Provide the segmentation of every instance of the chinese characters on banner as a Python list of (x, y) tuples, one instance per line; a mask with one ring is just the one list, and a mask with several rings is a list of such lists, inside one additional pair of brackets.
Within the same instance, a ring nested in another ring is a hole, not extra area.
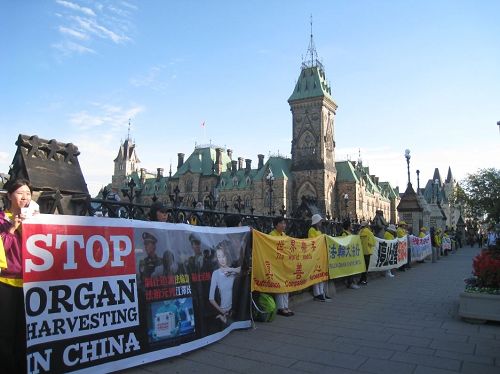
[(422, 238), (410, 235), (410, 239), (411, 257), (412, 261), (422, 261), (427, 257), (432, 255), (432, 248), (430, 236), (429, 234)]
[(236, 228), (215, 228), (106, 218), (40, 215), (23, 224), (24, 292), (25, 296), (28, 357), (28, 373), (81, 371), (96, 372), (110, 372), (184, 353), (220, 339), (235, 328), (250, 328), (248, 267), (250, 252), (250, 231), (248, 227)]
[(341, 277), (362, 273), (366, 270), (361, 243), (359, 235), (351, 235), (343, 237), (336, 237), (326, 236), (327, 241), (329, 264), (329, 275), (331, 279)]
[(309, 239), (299, 239), (286, 236), (271, 236), (253, 229), (252, 276), (252, 291), (257, 291), (273, 293), (282, 293), (300, 290), (318, 282), (328, 280), (328, 272), (325, 236), (323, 235)]
[(402, 238), (398, 238), (393, 240), (386, 240), (378, 238), (375, 238), (377, 242), (373, 253), (370, 259), (369, 271), (380, 271), (397, 268), (407, 263), (408, 255), (407, 235)]

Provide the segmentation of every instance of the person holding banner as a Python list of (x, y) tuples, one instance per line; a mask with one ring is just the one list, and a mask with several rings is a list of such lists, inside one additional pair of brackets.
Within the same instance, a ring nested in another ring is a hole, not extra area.
[(169, 217), (168, 212), (168, 208), (161, 202), (157, 201), (151, 205), (149, 213), (149, 217), (150, 221), (167, 222)]
[(422, 226), (419, 231), (419, 233), (418, 237), (420, 238), (424, 238), (427, 234), (427, 228), (423, 226)]
[[(294, 315), (294, 312), (288, 308), (289, 302), (289, 293), (276, 293), (275, 298), (277, 306), (277, 314), (288, 317)], [(278, 216), (273, 219), (273, 223), (274, 229), (268, 234), (274, 236), (286, 236), (285, 232), (286, 224), (285, 218), (282, 216)]]
[[(340, 236), (344, 237), (347, 236), (352, 235), (351, 230), (351, 224), (350, 220), (346, 220), (343, 224), (343, 230)], [(347, 288), (352, 289), (358, 289), (361, 287), (354, 282), (354, 277), (351, 275), (346, 277), (345, 281), (346, 285)]]
[[(389, 224), (385, 232), (384, 233), (384, 239), (387, 240), (394, 240), (397, 234), (397, 230), (395, 225), (393, 224)], [(386, 277), (393, 278), (394, 276), (394, 274), (392, 274), (391, 269), (390, 269), (385, 272)]]
[(363, 274), (362, 272), (359, 283), (361, 285), (367, 285), (367, 274), (369, 269), (370, 259), (373, 253), (376, 242), (375, 237), (369, 226), (367, 221), (363, 220), (360, 224), (361, 228), (360, 232), (359, 232), (364, 258), (366, 270)]
[[(397, 228), (396, 233), (397, 238), (403, 238), (408, 235), (407, 230), (407, 223), (404, 221), (400, 221)], [(408, 258), (407, 263), (398, 268), (399, 271), (405, 271), (410, 269), (411, 268), (410, 263), (411, 265), (411, 252), (409, 249), (408, 254)], [(409, 243), (407, 247), (408, 248), (410, 248)], [(407, 237), (407, 241), (408, 243), (408, 239)]]
[[(326, 280), (313, 285), (313, 297), (315, 301), (326, 302), (330, 302), (331, 298), (326, 294), (325, 289), (327, 284)], [(308, 231), (308, 238), (313, 238), (322, 235), (322, 233), (320, 230), (321, 223), (324, 221), (320, 214), (314, 214), (311, 218), (311, 226)]]
[(21, 235), (22, 223), (27, 217), (26, 209), (30, 205), (32, 194), (32, 188), (28, 180), (18, 179), (5, 185), (7, 192), (7, 198), (11, 204), (7, 211), (0, 211), (0, 235), (6, 260), (6, 268), (1, 269), (0, 278), (0, 372), (5, 373), (18, 373), (27, 371), (26, 344), (26, 325), (23, 286), (22, 242)]

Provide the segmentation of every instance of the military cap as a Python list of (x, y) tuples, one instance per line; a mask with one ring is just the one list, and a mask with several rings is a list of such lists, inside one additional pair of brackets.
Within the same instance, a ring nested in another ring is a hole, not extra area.
[(192, 244), (194, 242), (201, 243), (201, 241), (198, 236), (193, 233), (189, 235), (189, 240)]
[(157, 243), (157, 238), (153, 235), (147, 232), (144, 232), (142, 235), (142, 236), (144, 243), (149, 242), (151, 242), (155, 244)]

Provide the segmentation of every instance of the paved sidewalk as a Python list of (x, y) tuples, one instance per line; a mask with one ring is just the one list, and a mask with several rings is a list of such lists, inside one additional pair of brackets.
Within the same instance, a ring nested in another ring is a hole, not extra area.
[(464, 373), (479, 374), (500, 373), (500, 323), (472, 324), (462, 321), (458, 316), (458, 295), (463, 289), (463, 279), (470, 275), (472, 258), (480, 249), (467, 247), (434, 263), (415, 264), (409, 272), (395, 272), (396, 278), (371, 277), (369, 285), (358, 290), (339, 289), (331, 304), (314, 302), (306, 295), (294, 299), (292, 307), (297, 315), (289, 318), (279, 316), (271, 323), (257, 323), (255, 329), (235, 331), (219, 342), (182, 356), (153, 363), (127, 370), (127, 374), (166, 373), (273, 373), (354, 373), (413, 374)]

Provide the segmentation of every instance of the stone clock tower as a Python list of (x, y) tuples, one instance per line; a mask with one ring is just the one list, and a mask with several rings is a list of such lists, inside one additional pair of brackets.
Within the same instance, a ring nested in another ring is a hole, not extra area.
[(311, 38), (306, 60), (302, 63), (301, 72), (293, 92), (288, 101), (292, 113), (293, 129), (291, 154), (292, 160), (291, 170), (293, 177), (292, 210), (296, 210), (304, 200), (317, 206), (319, 213), (324, 217), (326, 213), (332, 214), (334, 212), (336, 172), (335, 163), (334, 119), (337, 107), (331, 95), (331, 88), (327, 80), (323, 66), (318, 60), (311, 30)]

